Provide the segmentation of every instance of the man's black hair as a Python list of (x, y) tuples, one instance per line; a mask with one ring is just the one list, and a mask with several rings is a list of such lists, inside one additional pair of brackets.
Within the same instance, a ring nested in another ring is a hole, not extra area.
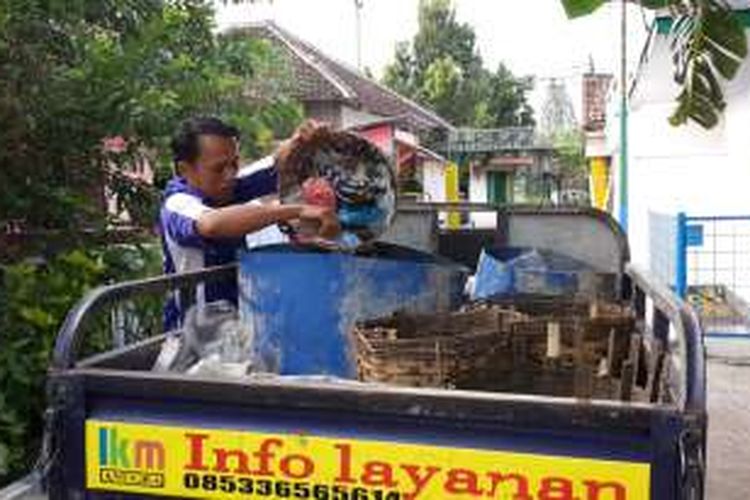
[(180, 125), (171, 142), (171, 146), (173, 154), (173, 159), (175, 166), (182, 161), (193, 161), (200, 155), (199, 142), (200, 135), (211, 135), (238, 139), (240, 135), (239, 130), (235, 127), (230, 125), (215, 117), (197, 117), (183, 121)]

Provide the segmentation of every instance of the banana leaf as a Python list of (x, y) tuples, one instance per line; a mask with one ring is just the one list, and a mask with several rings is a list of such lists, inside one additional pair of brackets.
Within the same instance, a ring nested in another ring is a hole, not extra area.
[[(747, 54), (747, 44), (745, 27), (725, 0), (641, 0), (632, 2), (649, 9), (668, 9), (671, 16), (675, 18), (671, 31), (675, 82), (682, 87), (676, 99), (678, 105), (669, 120), (672, 125), (682, 125), (691, 120), (706, 128), (713, 128), (717, 124), (726, 105), (723, 93), (723, 82), (734, 78)], [(591, 14), (608, 0), (561, 0), (569, 18), (573, 18)]]

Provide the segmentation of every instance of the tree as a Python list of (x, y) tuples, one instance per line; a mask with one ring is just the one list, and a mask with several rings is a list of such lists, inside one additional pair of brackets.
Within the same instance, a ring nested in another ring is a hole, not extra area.
[(517, 78), (501, 63), (495, 72), (485, 69), (476, 46), (475, 33), (470, 25), (456, 21), (455, 10), (450, 0), (421, 0), (419, 6), (419, 29), (411, 43), (403, 42), (397, 46), (393, 63), (386, 68), (384, 82), (392, 89), (434, 109), (438, 113), (458, 126), (492, 127), (533, 124), (533, 112), (525, 99), (533, 85), (529, 78)]
[(481, 77), (481, 91), (475, 108), (473, 125), (482, 128), (494, 128), (517, 125), (522, 126), (533, 125), (535, 121), (533, 109), (527, 101), (528, 94), (533, 90), (534, 84), (533, 79), (529, 77), (516, 78), (504, 64), (500, 63), (494, 74), (483, 70)]
[[(144, 159), (157, 166), (162, 178), (170, 171), (168, 137), (180, 119), (199, 113), (214, 113), (236, 120), (242, 129), (245, 152), (253, 155), (269, 148), (274, 135), (286, 133), (301, 116), (299, 107), (277, 92), (261, 72), (274, 56), (270, 47), (259, 41), (218, 37), (214, 34), (212, 3), (208, 0), (130, 0), (26, 1), (0, 0), (0, 119), (4, 125), (0, 132), (0, 221), (22, 219), (27, 227), (63, 230), (74, 236), (80, 227), (103, 228), (108, 221), (99, 201), (102, 184), (123, 188), (124, 197), (138, 203), (156, 199), (149, 187), (127, 182), (116, 167)], [(125, 146), (114, 151), (102, 147), (104, 138), (123, 137)], [(153, 220), (153, 211), (145, 211), (143, 223)], [(257, 82), (267, 82), (261, 93), (254, 90)]]
[(109, 221), (97, 200), (104, 183), (117, 192), (145, 225), (155, 221), (155, 188), (132, 182), (121, 169), (144, 158), (157, 167), (162, 178), (172, 173), (168, 140), (178, 121), (194, 114), (212, 113), (226, 117), (241, 127), (244, 153), (252, 157), (270, 149), (274, 138), (288, 135), (302, 114), (299, 106), (284, 96), (284, 71), (270, 45), (257, 40), (215, 34), (210, 0), (0, 0), (0, 234), (7, 220), (21, 219), (28, 228), (59, 232), (70, 237), (68, 252), (47, 251), (46, 259), (0, 265), (0, 485), (28, 469), (38, 448), (44, 405), (44, 378), (56, 332), (67, 311), (88, 289), (99, 284), (142, 276), (158, 271), (161, 261), (158, 249), (142, 259), (140, 251), (121, 259), (122, 248), (94, 248), (93, 238), (79, 228), (103, 229)]
[(587, 186), (588, 172), (584, 149), (584, 139), (582, 134), (579, 130), (573, 129), (557, 131), (552, 137), (552, 144), (554, 148), (554, 157), (562, 190), (575, 189), (583, 191), (587, 190)]
[[(677, 106), (669, 120), (674, 126), (682, 125), (691, 120), (708, 129), (712, 128), (718, 123), (719, 117), (726, 105), (723, 94), (722, 82), (735, 78), (741, 63), (747, 54), (747, 41), (744, 27), (726, 0), (639, 0), (642, 6), (649, 9), (667, 9), (674, 20), (671, 31), (673, 39), (672, 46), (674, 54), (675, 81), (683, 88), (677, 98)], [(569, 17), (577, 17), (591, 14), (608, 0), (561, 0)]]

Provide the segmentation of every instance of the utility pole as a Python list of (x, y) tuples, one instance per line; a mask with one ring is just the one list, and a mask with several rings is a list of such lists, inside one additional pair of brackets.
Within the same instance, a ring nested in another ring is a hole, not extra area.
[(627, 0), (621, 0), (621, 66), (620, 85), (621, 89), (620, 132), (619, 190), (619, 199), (620, 203), (619, 212), (619, 222), (626, 234), (628, 230), (628, 119), (628, 91), (627, 68)]
[(354, 0), (356, 15), (356, 31), (357, 63), (357, 67), (360, 72), (362, 71), (362, 34), (361, 15), (361, 11), (363, 7), (364, 0)]

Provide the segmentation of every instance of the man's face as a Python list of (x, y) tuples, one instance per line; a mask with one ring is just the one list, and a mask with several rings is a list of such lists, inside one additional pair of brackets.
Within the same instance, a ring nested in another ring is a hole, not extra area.
[(196, 187), (218, 204), (222, 205), (231, 201), (239, 165), (239, 149), (236, 139), (212, 135), (204, 135), (199, 138), (200, 153), (194, 162), (186, 163), (184, 170), (184, 174), (190, 184)]

